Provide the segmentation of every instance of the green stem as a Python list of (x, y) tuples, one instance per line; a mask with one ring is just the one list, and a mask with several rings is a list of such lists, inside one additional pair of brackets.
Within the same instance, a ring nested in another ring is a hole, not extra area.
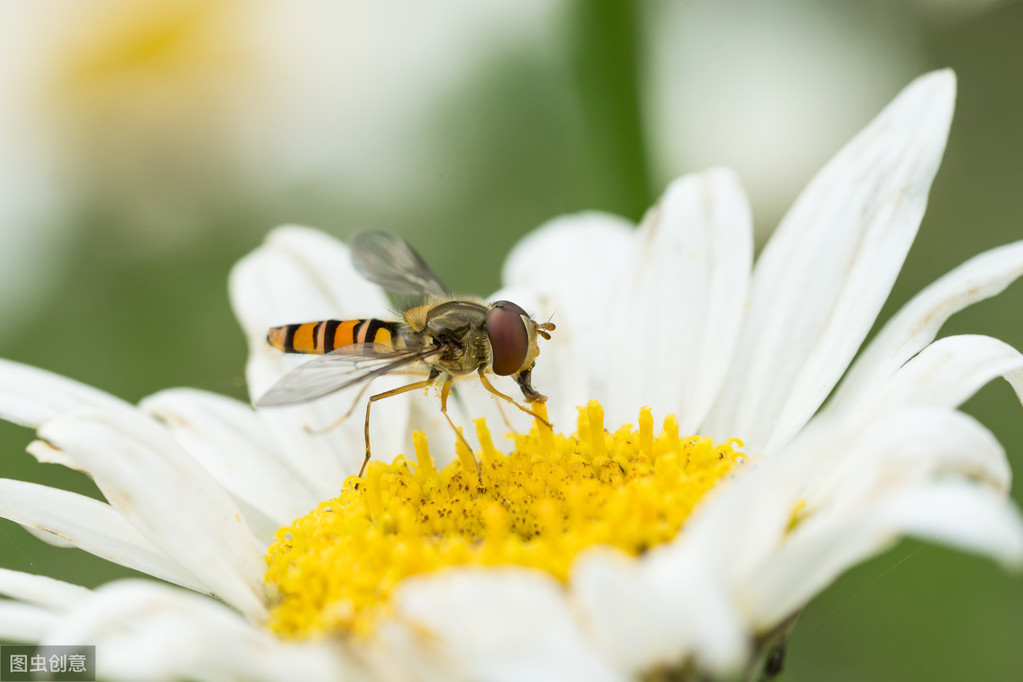
[(639, 4), (631, 0), (578, 0), (571, 14), (569, 28), (573, 33), (572, 68), (581, 108), (584, 142), (589, 154), (590, 173), (598, 192), (600, 208), (638, 219), (651, 203), (649, 174), (642, 124), (640, 100), (640, 47)]

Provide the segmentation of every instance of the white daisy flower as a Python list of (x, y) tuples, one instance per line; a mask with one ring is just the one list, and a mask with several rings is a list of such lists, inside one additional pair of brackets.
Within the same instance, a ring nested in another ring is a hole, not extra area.
[[(541, 351), (533, 383), (550, 397), (544, 408), (555, 429), (520, 424), (511, 445), (496, 437), (501, 418), (475, 422), (475, 463), (441, 420), (435, 398), (383, 400), (373, 412), (373, 459), (361, 481), (352, 477), (363, 457), (362, 419), (317, 436), (304, 427), (325, 425), (347, 406), (353, 392), (301, 407), (257, 411), (227, 398), (184, 389), (164, 391), (135, 406), (48, 372), (7, 362), (0, 365), (0, 415), (39, 431), (30, 453), (89, 473), (107, 502), (20, 481), (0, 481), (0, 513), (55, 543), (72, 545), (220, 601), (149, 581), (118, 581), (95, 590), (1, 570), (0, 637), (53, 644), (96, 644), (103, 679), (252, 679), (587, 680), (751, 678), (778, 668), (782, 642), (804, 605), (845, 570), (909, 534), (983, 554), (1013, 568), (1023, 564), (1023, 521), (1005, 496), (1011, 479), (1005, 453), (988, 429), (956, 409), (981, 386), (1000, 375), (1023, 393), (1023, 355), (998, 340), (981, 336), (935, 337), (950, 314), (1002, 290), (1023, 272), (1023, 241), (977, 255), (924, 290), (891, 319), (853, 362), (891, 287), (922, 218), (950, 125), (956, 82), (945, 70), (919, 78), (821, 171), (794, 205), (753, 267), (751, 214), (736, 175), (720, 168), (676, 180), (637, 229), (614, 217), (589, 213), (555, 220), (521, 242), (506, 261), (501, 297), (520, 302), (540, 320), (553, 312), (559, 329)], [(384, 294), (355, 273), (346, 247), (319, 232), (292, 226), (279, 229), (232, 273), (232, 298), (253, 348), (247, 374), (255, 398), (299, 360), (274, 353), (263, 340), (269, 326), (328, 317), (359, 318), (384, 312)], [(490, 413), (492, 402), (465, 381), (463, 419)], [(449, 465), (439, 471), (415, 429)]]
[[(74, 215), (100, 208), (109, 229), (131, 226), (118, 236), (165, 255), (210, 227), (210, 216), (240, 203), (273, 212), (276, 207), (260, 203), (273, 187), (273, 202), (291, 201), (300, 206), (393, 207), (389, 194), (396, 184), (414, 188), (420, 198), (454, 193), (459, 180), (432, 172), (442, 160), (430, 122), (491, 63), (547, 45), (556, 37), (558, 4), (533, 0), (489, 2), (484, 8), (470, 0), (440, 0), (427, 6), (417, 2), (367, 3), (349, 0), (293, 6), (240, 2), (88, 0), (72, 4), (43, 0), (32, 3), (0, 3), (0, 150), (0, 214), (7, 225), (0, 233), (0, 287), (10, 279), (10, 307), (37, 293), (23, 284), (27, 255), (56, 253), (68, 239), (63, 230), (36, 248), (17, 229), (20, 221), (31, 221), (31, 237), (75, 223)], [(35, 267), (37, 280), (47, 269)]]

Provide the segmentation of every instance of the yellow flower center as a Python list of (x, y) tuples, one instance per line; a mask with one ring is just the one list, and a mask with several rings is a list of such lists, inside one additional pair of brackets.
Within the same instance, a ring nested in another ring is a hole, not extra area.
[(602, 406), (593, 402), (580, 410), (577, 434), (566, 438), (537, 421), (528, 435), (514, 435), (515, 450), (506, 456), (496, 449), (483, 419), (477, 420), (475, 429), (481, 445), (479, 465), (460, 443), (456, 447), (458, 458), (439, 472), (432, 462), (424, 433), (414, 433), (416, 463), (409, 463), (400, 455), (391, 465), (371, 461), (363, 478), (350, 477), (340, 495), (279, 531), (267, 554), (267, 582), (277, 587), (280, 599), (271, 614), (270, 628), (287, 637), (310, 637), (342, 633), (367, 634), (387, 611), (390, 594), (404, 578), (463, 565), (518, 565), (543, 570), (567, 582), (571, 563), (581, 551), (594, 545), (612, 545), (634, 556), (674, 538), (701, 497), (744, 459), (738, 440), (716, 445), (711, 440), (693, 435), (680, 439), (676, 417), (668, 416), (660, 433), (655, 436), (650, 408), (641, 409), (638, 430), (627, 424), (612, 434), (604, 430)]

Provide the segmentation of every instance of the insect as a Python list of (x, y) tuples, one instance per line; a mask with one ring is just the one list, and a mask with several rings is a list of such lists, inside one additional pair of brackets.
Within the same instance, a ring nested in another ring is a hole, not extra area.
[(288, 372), (255, 403), (257, 407), (284, 406), (307, 402), (355, 385), (364, 384), (350, 409), (336, 423), (348, 418), (373, 379), (393, 372), (425, 376), (422, 380), (369, 396), (365, 419), (365, 458), (359, 472), (361, 477), (371, 456), (369, 428), (372, 403), (441, 382), (441, 411), (460, 440), (472, 450), (447, 413), (447, 401), (454, 379), (476, 373), (486, 390), (538, 419), (543, 418), (495, 388), (486, 375), (513, 376), (528, 403), (546, 401), (546, 397), (531, 386), (531, 373), (539, 352), (537, 336), (548, 340), (555, 326), (552, 322), (537, 323), (518, 304), (503, 300), (490, 303), (471, 297), (453, 295), (412, 248), (401, 238), (385, 232), (360, 232), (350, 242), (353, 265), (364, 278), (399, 296), (417, 297), (421, 303), (405, 308), (401, 320), (364, 319), (318, 321), (270, 328), (266, 338), (271, 346), (281, 352), (323, 355)]

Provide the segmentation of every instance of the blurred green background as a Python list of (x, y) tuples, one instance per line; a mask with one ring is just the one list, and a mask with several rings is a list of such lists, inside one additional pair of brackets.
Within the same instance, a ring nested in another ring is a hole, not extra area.
[[(406, 235), (454, 289), (484, 293), (497, 289), (503, 256), (522, 235), (552, 216), (587, 209), (613, 211), (636, 221), (674, 175), (720, 164), (735, 166), (751, 196), (760, 245), (800, 189), (823, 163), (917, 74), (951, 65), (959, 76), (959, 99), (948, 149), (922, 228), (882, 318), (924, 286), (974, 253), (1023, 237), (1023, 3), (944, 0), (638, 2), (570, 0), (296, 3), (94, 0), (75, 3), (0, 3), (0, 356), (52, 370), (134, 401), (167, 386), (193, 386), (242, 398), (245, 348), (225, 293), (228, 269), (278, 223), (304, 223), (343, 237), (366, 226)], [(785, 680), (1023, 680), (1023, 580), (983, 560), (932, 546), (908, 542), (845, 575), (806, 609), (790, 642)], [(12, 523), (1, 522), (0, 566), (46, 574), (93, 587), (127, 572), (79, 551), (46, 546)], [(1022, 285), (954, 317), (942, 333), (985, 332), (1023, 349)], [(0, 475), (97, 494), (82, 475), (37, 463), (23, 451), (31, 431), (0, 423)], [(998, 435), (1016, 471), (1023, 470), (1023, 412), (1008, 386), (998, 381), (966, 406)]]

